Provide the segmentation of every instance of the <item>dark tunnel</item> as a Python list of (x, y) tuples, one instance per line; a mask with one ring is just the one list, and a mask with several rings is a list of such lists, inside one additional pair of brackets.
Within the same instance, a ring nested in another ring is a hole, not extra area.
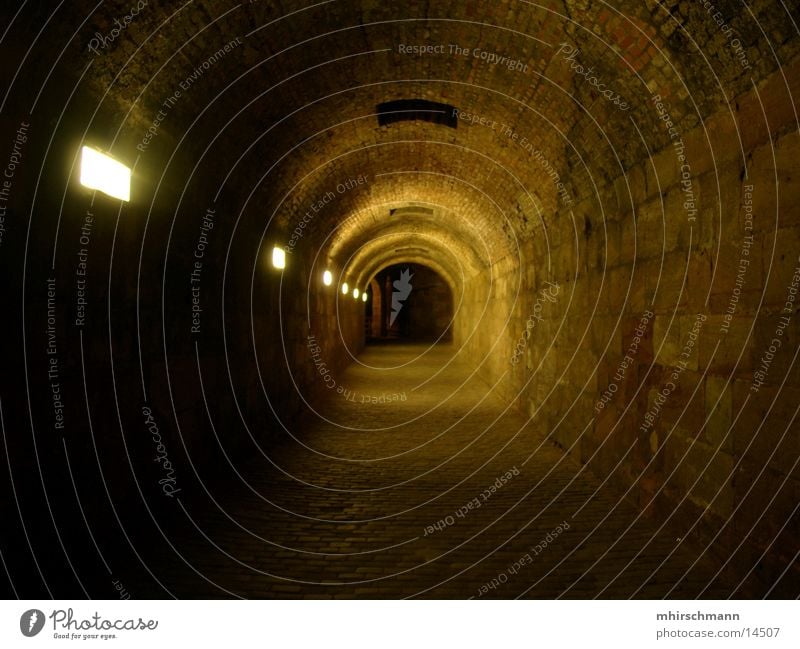
[(135, 598), (380, 599), (772, 599), (800, 597), (800, 398), (798, 288), (800, 284), (800, 37), (796, 4), (762, 0), (709, 3), (661, 0), (278, 1), (75, 1), (67, 3), (21, 2), (0, 9), (0, 292), (3, 308), (1, 343), (0, 581), (7, 599), (117, 599), (121, 589)]

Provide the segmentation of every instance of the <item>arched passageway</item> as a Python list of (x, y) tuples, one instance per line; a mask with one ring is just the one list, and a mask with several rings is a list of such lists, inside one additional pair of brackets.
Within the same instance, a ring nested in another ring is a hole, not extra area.
[(0, 392), (2, 553), (6, 590), (21, 597), (116, 597), (115, 580), (142, 598), (205, 594), (226, 597), (798, 597), (800, 435), (798, 174), (800, 59), (797, 9), (790, 3), (752, 0), (745, 4), (665, 1), (493, 0), (434, 2), (196, 0), (185, 4), (80, 1), (3, 6), (0, 77), (0, 301), (4, 309)]
[(452, 290), (445, 280), (436, 272), (421, 264), (394, 264), (377, 273), (370, 282), (371, 292), (367, 313), (371, 328), (367, 337), (367, 342), (383, 342), (391, 340), (410, 341), (425, 341), (443, 343), (452, 341), (452, 326), (454, 315)]

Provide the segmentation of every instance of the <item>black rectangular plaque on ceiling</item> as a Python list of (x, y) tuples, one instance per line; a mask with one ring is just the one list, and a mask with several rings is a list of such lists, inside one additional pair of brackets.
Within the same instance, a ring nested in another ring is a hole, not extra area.
[(450, 105), (422, 99), (402, 99), (382, 103), (377, 106), (378, 122), (380, 126), (402, 121), (422, 120), (439, 124), (457, 129), (458, 119), (455, 114), (455, 108)]

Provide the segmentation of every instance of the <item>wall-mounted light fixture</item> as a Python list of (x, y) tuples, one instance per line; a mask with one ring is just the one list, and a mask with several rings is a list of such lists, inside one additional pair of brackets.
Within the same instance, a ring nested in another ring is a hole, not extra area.
[(323, 283), (325, 286), (329, 286), (332, 284), (333, 278), (331, 271), (327, 270), (326, 269), (323, 273), (322, 277)]
[(131, 172), (130, 168), (99, 151), (87, 146), (82, 146), (80, 173), (80, 183), (87, 188), (98, 190), (112, 197), (125, 201), (130, 201), (130, 184)]
[(362, 294), (362, 300), (365, 302), (367, 302), (368, 298), (368, 295), (366, 291)]
[(341, 289), (343, 294), (346, 295), (348, 294), (349, 290), (348, 284), (346, 282), (342, 284)]
[(353, 291), (353, 295), (354, 299), (358, 299), (360, 292), (358, 288), (355, 288)]
[(272, 252), (272, 264), (274, 268), (279, 269), (284, 269), (286, 262), (285, 257), (285, 253), (284, 249), (278, 246), (274, 246)]

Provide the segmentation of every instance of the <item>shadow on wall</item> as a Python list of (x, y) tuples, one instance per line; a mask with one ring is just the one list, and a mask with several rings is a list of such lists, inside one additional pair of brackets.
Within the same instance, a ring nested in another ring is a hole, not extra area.
[(368, 344), (391, 341), (425, 341), (452, 342), (453, 300), (452, 292), (446, 281), (437, 273), (424, 265), (408, 263), (389, 266), (377, 273), (370, 283), (370, 296), (365, 306), (366, 338)]

